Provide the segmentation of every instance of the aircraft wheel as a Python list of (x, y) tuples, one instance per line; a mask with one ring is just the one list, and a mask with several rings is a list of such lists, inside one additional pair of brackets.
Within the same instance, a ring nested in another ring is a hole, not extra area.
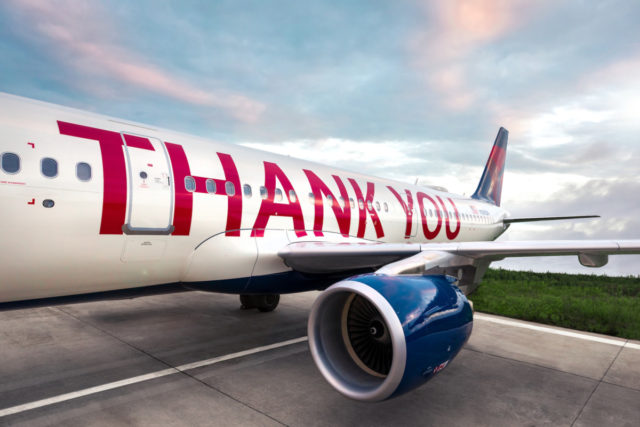
[(279, 302), (280, 296), (279, 294), (260, 294), (256, 295), (240, 295), (241, 309), (249, 309), (256, 308), (262, 312), (268, 312), (273, 311), (277, 307)]
[(240, 295), (241, 309), (245, 310), (255, 308), (255, 306), (253, 303), (253, 295)]
[(267, 294), (265, 295), (257, 295), (257, 301), (256, 306), (260, 312), (269, 312), (275, 310), (279, 303), (280, 295), (278, 294)]

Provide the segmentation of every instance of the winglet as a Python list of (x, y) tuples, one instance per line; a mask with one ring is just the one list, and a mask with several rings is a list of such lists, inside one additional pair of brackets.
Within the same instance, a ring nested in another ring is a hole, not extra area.
[(471, 197), (475, 199), (488, 202), (500, 206), (503, 177), (508, 137), (508, 132), (505, 128), (501, 127), (498, 132), (491, 152), (488, 159), (482, 176), (475, 192)]

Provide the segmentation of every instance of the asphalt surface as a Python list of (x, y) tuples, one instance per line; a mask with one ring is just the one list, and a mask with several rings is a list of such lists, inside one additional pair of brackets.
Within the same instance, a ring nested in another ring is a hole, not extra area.
[[(430, 382), (413, 392), (390, 401), (374, 404), (352, 401), (340, 395), (324, 381), (314, 364), (305, 341), (286, 342), (306, 335), (307, 314), (317, 293), (283, 295), (277, 311), (270, 313), (239, 309), (238, 296), (191, 292), (113, 301), (100, 301), (16, 309), (0, 309), (0, 425), (62, 425), (75, 426), (110, 425), (332, 425), (510, 425), (638, 426), (640, 422), (640, 343), (477, 314), (472, 338), (456, 359)], [(262, 348), (275, 343), (275, 348)]]

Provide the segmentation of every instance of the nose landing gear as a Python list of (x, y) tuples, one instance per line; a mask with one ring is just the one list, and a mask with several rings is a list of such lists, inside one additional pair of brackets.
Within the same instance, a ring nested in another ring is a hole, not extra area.
[(241, 309), (251, 309), (256, 308), (262, 312), (268, 312), (273, 311), (277, 307), (279, 302), (280, 296), (279, 294), (246, 294), (244, 295), (240, 295)]

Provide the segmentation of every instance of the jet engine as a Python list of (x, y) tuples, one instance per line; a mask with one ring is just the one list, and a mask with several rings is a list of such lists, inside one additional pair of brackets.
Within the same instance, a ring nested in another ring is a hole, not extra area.
[(473, 321), (472, 307), (464, 295), (453, 283), (455, 279), (449, 276), (391, 276), (368, 274), (347, 279), (333, 285), (322, 293), (312, 307), (308, 324), (309, 345), (316, 364), (327, 381), (345, 396), (362, 401), (379, 401), (397, 396), (423, 384), (444, 368), (456, 356), (471, 334)]

